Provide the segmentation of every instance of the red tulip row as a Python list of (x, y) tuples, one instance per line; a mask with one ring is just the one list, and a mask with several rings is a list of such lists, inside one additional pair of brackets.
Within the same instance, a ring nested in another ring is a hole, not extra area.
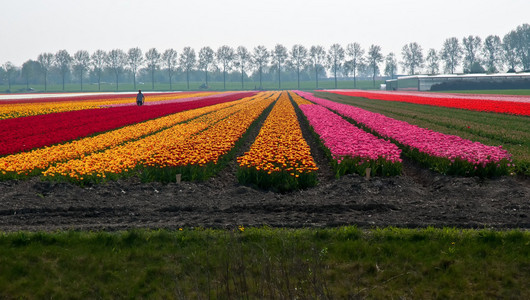
[(118, 107), (65, 112), (10, 119), (0, 120), (0, 155), (12, 154), (22, 151), (26, 151), (34, 148), (47, 146), (83, 137), (140, 122), (187, 110), (235, 100), (254, 95), (256, 92), (243, 92), (241, 93), (233, 94), (189, 102), (137, 107), (138, 106)]
[(466, 97), (462, 95), (455, 96), (451, 94), (424, 93), (378, 92), (371, 91), (351, 90), (338, 90), (336, 91), (326, 91), (332, 93), (356, 97), (360, 97), (378, 100), (406, 102), (411, 103), (444, 107), (455, 108), (478, 111), (501, 113), (530, 116), (530, 102), (526, 101), (518, 101), (496, 100), (496, 96), (472, 97)]

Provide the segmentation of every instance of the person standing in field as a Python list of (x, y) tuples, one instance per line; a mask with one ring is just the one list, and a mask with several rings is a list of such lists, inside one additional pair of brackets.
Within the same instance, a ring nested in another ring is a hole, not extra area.
[(144, 96), (141, 91), (142, 90), (139, 90), (137, 95), (136, 97), (136, 101), (138, 106), (142, 106), (144, 102), (145, 97)]

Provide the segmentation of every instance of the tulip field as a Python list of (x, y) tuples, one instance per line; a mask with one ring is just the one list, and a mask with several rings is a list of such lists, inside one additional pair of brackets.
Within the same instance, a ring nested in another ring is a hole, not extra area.
[[(511, 153), (500, 144), (486, 144), (460, 136), (440, 132), (355, 106), (317, 97), (311, 92), (295, 91), (235, 92), (192, 92), (147, 94), (145, 106), (135, 106), (134, 94), (116, 94), (84, 95), (0, 100), (0, 176), (1, 180), (20, 179), (37, 176), (47, 180), (94, 183), (134, 176), (146, 181), (173, 182), (178, 174), (184, 180), (204, 180), (217, 174), (227, 163), (237, 163), (237, 178), (241, 184), (282, 191), (301, 189), (317, 185), (319, 169), (308, 139), (313, 139), (327, 155), (327, 162), (337, 177), (353, 172), (364, 177), (368, 171), (374, 176), (397, 176), (401, 175), (404, 156), (417, 162), (422, 166), (443, 174), (486, 177), (506, 175), (514, 171), (515, 164), (526, 163), (524, 154), (515, 163)], [(519, 100), (505, 98), (498, 100), (483, 100), (471, 96), (467, 99), (454, 96), (441, 97), (436, 94), (400, 94), (358, 91), (328, 91), (342, 95), (436, 106), (511, 115), (528, 118), (530, 101), (523, 97)], [(251, 128), (256, 128), (257, 135), (246, 150), (241, 143)], [(519, 129), (523, 138), (530, 133), (528, 127)], [(302, 135), (303, 127), (311, 131), (311, 137)]]

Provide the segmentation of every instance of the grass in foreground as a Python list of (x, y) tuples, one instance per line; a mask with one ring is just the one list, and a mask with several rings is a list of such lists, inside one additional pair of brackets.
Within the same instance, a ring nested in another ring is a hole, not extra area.
[(529, 117), (495, 113), (482, 112), (409, 103), (393, 101), (372, 100), (364, 98), (354, 97), (316, 91), (315, 96), (341, 103), (348, 104), (370, 111), (383, 114), (388, 117), (403, 121), (436, 131), (457, 136), (488, 145), (496, 146), (501, 145), (511, 154), (516, 165), (515, 171), (521, 174), (530, 175), (530, 134)]
[(530, 275), (530, 232), (517, 230), (507, 231), (443, 229), (400, 229), (394, 228), (363, 230), (352, 227), (325, 229), (293, 229), (247, 228), (239, 227), (232, 230), (188, 229), (181, 231), (157, 231), (137, 230), (110, 233), (106, 232), (6, 233), (0, 235), (0, 298), (199, 298), (248, 298), (252, 299), (275, 298), (301, 299), (316, 298), (376, 298), (380, 299), (403, 298), (427, 299), (440, 298), (476, 299), (493, 298), (529, 299), (530, 291), (527, 286)]

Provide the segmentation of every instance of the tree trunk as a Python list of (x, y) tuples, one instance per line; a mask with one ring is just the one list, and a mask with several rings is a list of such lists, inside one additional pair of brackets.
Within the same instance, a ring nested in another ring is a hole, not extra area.
[(300, 89), (300, 81), (299, 77), (300, 71), (298, 66), (297, 71), (297, 75), (298, 87), (296, 88)]
[(62, 79), (62, 89), (64, 92), (65, 88), (65, 75), (63, 72)]
[(316, 85), (316, 89), (318, 89), (318, 67), (319, 66), (315, 65), (315, 71)]
[(241, 86), (243, 90), (244, 88), (244, 69), (242, 66), (241, 71)]
[(260, 91), (262, 88), (262, 66), (260, 65), (259, 69), (260, 85)]
[(223, 69), (223, 89), (226, 90), (226, 66), (224, 66)]
[(45, 71), (44, 76), (45, 93), (47, 90), (47, 74)]
[(136, 77), (135, 73), (136, 73), (133, 69), (133, 80), (134, 90), (136, 90)]
[(155, 71), (153, 68), (152, 73), (152, 90), (154, 90), (154, 71)]
[(187, 70), (186, 72), (187, 86), (188, 91), (190, 89), (189, 86), (189, 70)]
[(354, 88), (356, 88), (356, 72), (355, 68), (356, 70), (355, 66), (353, 72), (354, 70)]
[(80, 83), (81, 93), (83, 90), (83, 73), (81, 70), (80, 75)]
[(281, 66), (279, 62), (278, 65), (278, 75), (279, 85), (279, 89), (281, 89)]
[(118, 77), (118, 75), (119, 77), (118, 72), (116, 72), (116, 91), (118, 91), (119, 84), (118, 81), (119, 83)]
[(334, 71), (335, 85), (335, 90), (337, 87), (337, 66), (335, 63)]
[(168, 69), (168, 74), (170, 86), (170, 90), (172, 90), (172, 75), (169, 67)]
[(208, 86), (208, 72), (206, 67), (205, 69), (205, 78), (206, 86)]

